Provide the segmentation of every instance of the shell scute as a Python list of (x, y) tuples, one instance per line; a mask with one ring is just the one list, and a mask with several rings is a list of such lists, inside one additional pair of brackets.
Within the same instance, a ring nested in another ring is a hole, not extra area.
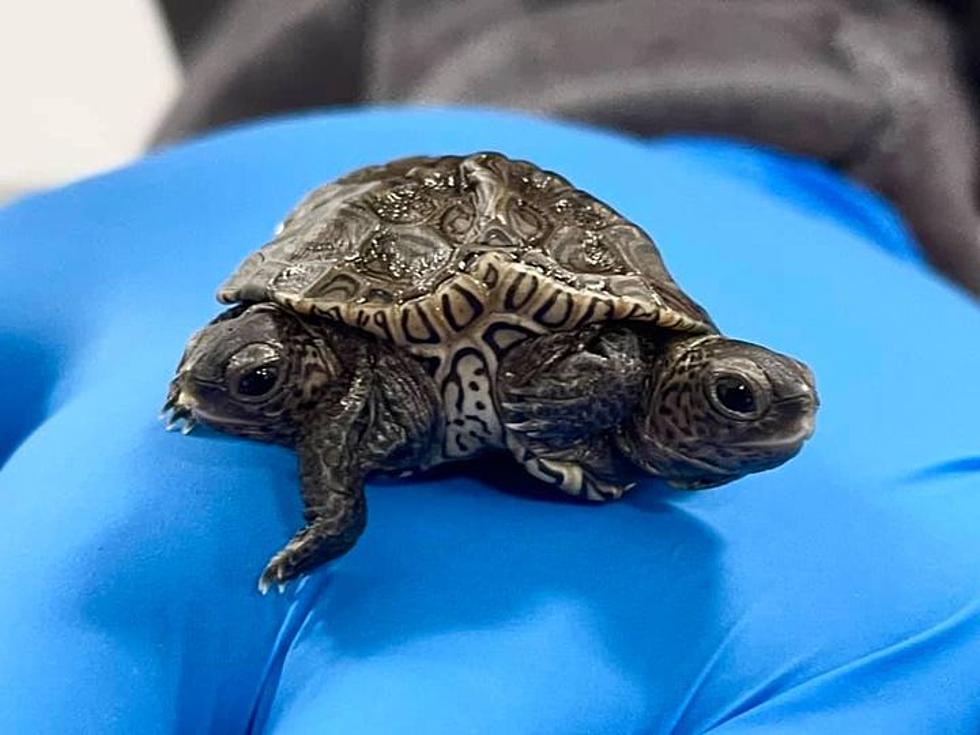
[(491, 347), (503, 345), (528, 334), (575, 328), (603, 320), (624, 319), (645, 320), (671, 330), (714, 331), (709, 316), (675, 284), (648, 235), (591, 194), (574, 188), (560, 175), (496, 153), (478, 153), (470, 156), (416, 157), (358, 170), (310, 193), (285, 220), (276, 238), (246, 259), (218, 293), (225, 302), (273, 300), (301, 312), (338, 319), (426, 355), (461, 340), (483, 341), (470, 331), (493, 336)]

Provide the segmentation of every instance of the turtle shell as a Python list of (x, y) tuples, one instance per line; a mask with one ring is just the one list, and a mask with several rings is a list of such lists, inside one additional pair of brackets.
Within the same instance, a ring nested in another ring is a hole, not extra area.
[(606, 205), (576, 189), (560, 176), (492, 152), (465, 157), (413, 158), (362, 169), (310, 193), (286, 219), (274, 239), (245, 260), (219, 291), (219, 300), (230, 303), (272, 301), (303, 314), (337, 320), (402, 346), (425, 362), (441, 392), (446, 420), (444, 459), (458, 459), (504, 443), (506, 437), (493, 403), (494, 383), (502, 354), (528, 337), (609, 320), (639, 320), (671, 330), (705, 334), (716, 331), (708, 315), (676, 286), (649, 236)]
[(220, 302), (275, 301), (302, 314), (313, 314), (342, 321), (419, 352), (432, 352), (431, 346), (453, 342), (485, 317), (534, 333), (578, 328), (590, 323), (616, 319), (642, 320), (677, 331), (716, 331), (706, 312), (681, 291), (668, 272), (654, 243), (641, 229), (592, 196), (574, 188), (560, 175), (493, 153), (480, 153), (468, 156), (415, 157), (361, 169), (311, 192), (282, 223), (274, 239), (245, 260), (218, 292)]

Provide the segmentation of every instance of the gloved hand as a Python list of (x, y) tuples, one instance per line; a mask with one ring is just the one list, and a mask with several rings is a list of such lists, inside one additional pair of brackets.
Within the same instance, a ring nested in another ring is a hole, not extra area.
[[(980, 597), (979, 352), (980, 312), (916, 265), (905, 233), (881, 201), (810, 164), (724, 143), (668, 142), (651, 145), (545, 121), (487, 112), (390, 110), (284, 120), (235, 131), (167, 151), (118, 172), (23, 201), (0, 212), (0, 452), (0, 721), (3, 732), (509, 732), (964, 732), (980, 722)], [(465, 152), (494, 148), (560, 171), (650, 231), (681, 286), (706, 306), (724, 331), (799, 356), (814, 368), (822, 399), (816, 434), (796, 460), (716, 490), (684, 494), (647, 481), (619, 502), (594, 507), (536, 496), (526, 475), (503, 460), (471, 463), (416, 480), (370, 484), (368, 529), (352, 552), (279, 595), (258, 596), (255, 577), (301, 519), (294, 457), (285, 449), (198, 432), (188, 437), (166, 433), (155, 418), (186, 337), (218, 310), (212, 291), (306, 190), (358, 166), (415, 153)]]

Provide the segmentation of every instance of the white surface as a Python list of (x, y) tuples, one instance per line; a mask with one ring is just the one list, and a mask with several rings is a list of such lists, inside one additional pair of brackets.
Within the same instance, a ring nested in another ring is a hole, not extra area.
[(179, 68), (168, 42), (165, 26), (152, 0), (100, 0), (80, 3), (73, 0), (0, 0), (0, 86), (4, 100), (0, 122), (0, 200), (21, 191), (57, 184), (124, 163), (139, 154), (175, 93), (179, 82)]

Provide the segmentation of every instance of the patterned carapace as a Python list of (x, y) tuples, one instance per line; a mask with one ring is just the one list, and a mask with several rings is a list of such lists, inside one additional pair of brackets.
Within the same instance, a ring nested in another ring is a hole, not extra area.
[(358, 171), (311, 192), (283, 223), (275, 238), (247, 259), (219, 291), (218, 298), (227, 303), (275, 301), (299, 313), (323, 316), (363, 329), (424, 359), (441, 389), (446, 413), (445, 458), (466, 457), (488, 446), (503, 446), (504, 438), (492, 397), (498, 363), (509, 348), (528, 337), (613, 320), (646, 321), (675, 331), (715, 332), (709, 316), (672, 281), (651, 238), (608, 206), (572, 186), (560, 175), (493, 153), (481, 153), (466, 157), (412, 158)]

